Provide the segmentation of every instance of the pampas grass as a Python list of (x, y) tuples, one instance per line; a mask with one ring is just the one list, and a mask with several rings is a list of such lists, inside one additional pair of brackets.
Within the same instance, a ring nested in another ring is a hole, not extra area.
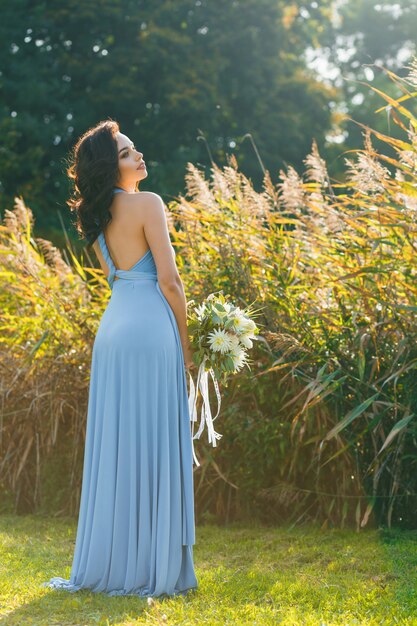
[[(417, 509), (416, 386), (417, 350), (417, 120), (412, 110), (415, 82), (415, 60), (406, 79), (389, 74), (402, 94), (397, 100), (378, 92), (403, 136), (399, 140), (363, 125), (363, 146), (347, 157), (345, 181), (332, 181), (314, 140), (302, 175), (292, 166), (280, 171), (276, 183), (266, 171), (262, 191), (256, 191), (231, 156), (223, 170), (214, 164), (208, 180), (194, 164), (187, 164), (186, 193), (169, 204), (169, 229), (178, 252), (176, 258), (189, 300), (202, 301), (207, 293), (225, 291), (244, 309), (252, 303), (260, 310), (259, 325), (263, 329), (254, 349), (252, 371), (238, 372), (224, 397), (224, 444), (214, 452), (201, 446), (202, 462), (195, 479), (197, 519), (230, 519), (256, 515), (273, 522), (285, 519), (298, 524), (312, 519), (328, 525), (355, 524), (358, 529), (368, 523), (374, 512), (381, 523), (415, 525)], [(55, 506), (58, 511), (76, 511), (79, 494), (91, 344), (109, 293), (103, 274), (68, 250), (68, 260), (48, 242), (33, 237), (33, 215), (19, 198), (13, 211), (7, 211), (0, 232), (1, 319), (1, 479), (17, 510), (42, 507), (50, 496), (51, 454), (62, 447), (66, 467)]]

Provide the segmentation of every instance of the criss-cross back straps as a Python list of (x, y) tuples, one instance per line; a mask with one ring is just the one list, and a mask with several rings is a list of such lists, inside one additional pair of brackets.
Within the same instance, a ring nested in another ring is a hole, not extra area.
[[(117, 269), (113, 261), (109, 252), (103, 232), (100, 232), (98, 239), (101, 250), (104, 258), (109, 269), (109, 275), (107, 276), (107, 280), (111, 288), (112, 288)], [(116, 187), (113, 189), (113, 193), (119, 193), (124, 191), (123, 189)]]
[(117, 271), (109, 252), (105, 239), (103, 232), (100, 232), (98, 239), (99, 243), (104, 259), (106, 263), (109, 268), (109, 275), (107, 276), (107, 280), (111, 288), (112, 288), (116, 271)]

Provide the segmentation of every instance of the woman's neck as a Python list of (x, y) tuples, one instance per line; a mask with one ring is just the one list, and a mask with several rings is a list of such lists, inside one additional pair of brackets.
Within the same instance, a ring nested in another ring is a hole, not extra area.
[(119, 189), (127, 193), (135, 193), (136, 191), (136, 186), (129, 188), (125, 188), (118, 185), (114, 187), (116, 188), (114, 189)]

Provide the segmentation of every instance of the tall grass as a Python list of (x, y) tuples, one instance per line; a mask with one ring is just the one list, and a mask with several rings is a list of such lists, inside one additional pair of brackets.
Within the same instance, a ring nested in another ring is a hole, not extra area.
[[(241, 371), (223, 391), (224, 399), (217, 429), (225, 435), (215, 450), (198, 439), (200, 466), (195, 475), (197, 519), (230, 519), (257, 517), (270, 522), (319, 520), (325, 525), (366, 524), (374, 513), (380, 523), (415, 526), (417, 482), (416, 460), (417, 366), (416, 226), (417, 204), (416, 171), (417, 130), (412, 89), (417, 86), (417, 64), (415, 60), (405, 80), (389, 74), (403, 95), (395, 100), (379, 91), (403, 137), (395, 139), (364, 126), (364, 146), (345, 159), (346, 175), (344, 182), (332, 182), (314, 141), (302, 176), (290, 165), (275, 184), (266, 171), (262, 192), (255, 191), (232, 156), (223, 170), (213, 164), (210, 181), (192, 164), (187, 164), (187, 193), (168, 205), (172, 242), (178, 247), (177, 260), (189, 300), (199, 301), (211, 291), (222, 290), (244, 306), (256, 301), (263, 340), (257, 344), (252, 372)], [(32, 213), (19, 199), (14, 210), (7, 212), (0, 234), (0, 273), (5, 287), (0, 291), (2, 338), (0, 364), (2, 374), (1, 479), (17, 509), (52, 507), (59, 511), (75, 512), (78, 504), (91, 344), (109, 293), (102, 272), (76, 258), (69, 245), (66, 260), (49, 243), (32, 237)]]
[[(328, 523), (343, 523), (347, 519), (364, 526), (373, 510), (381, 523), (415, 525), (417, 484), (416, 447), (417, 380), (416, 218), (417, 212), (416, 161), (416, 116), (405, 104), (416, 104), (410, 87), (417, 87), (417, 61), (413, 62), (406, 80), (389, 74), (403, 94), (397, 101), (380, 92), (404, 138), (396, 139), (364, 126), (364, 147), (345, 159), (346, 181), (333, 184), (314, 141), (303, 177), (290, 166), (275, 186), (267, 172), (262, 193), (256, 193), (233, 159), (223, 171), (214, 166), (210, 182), (190, 163), (187, 178), (189, 195), (171, 208), (178, 222), (178, 240), (185, 249), (183, 270), (189, 290), (198, 301), (208, 290), (223, 288), (246, 304), (256, 299), (263, 307), (267, 351), (259, 355), (259, 370), (251, 381), (245, 374), (238, 377), (228, 399), (227, 434), (215, 457), (222, 474), (231, 482), (219, 481), (220, 471), (211, 471), (212, 483), (204, 476), (207, 491), (212, 494), (213, 508), (227, 515), (234, 500), (238, 515), (244, 499), (247, 513), (253, 506), (247, 486), (264, 507), (265, 519), (286, 517), (298, 522), (309, 517)], [(372, 143), (377, 140), (382, 147), (379, 153)]]
[[(1, 322), (0, 353), (1, 386), (0, 459), (0, 475), (3, 488), (3, 501), (13, 500), (15, 511), (33, 510), (47, 503), (57, 510), (74, 512), (78, 505), (87, 394), (91, 347), (101, 312), (107, 296), (106, 282), (102, 273), (91, 267), (84, 267), (73, 254), (70, 245), (67, 251), (71, 258), (73, 267), (50, 242), (33, 236), (33, 214), (18, 197), (13, 211), (6, 211), (0, 230), (0, 275), (2, 282), (0, 293)], [(59, 484), (60, 464), (66, 469), (63, 484)]]

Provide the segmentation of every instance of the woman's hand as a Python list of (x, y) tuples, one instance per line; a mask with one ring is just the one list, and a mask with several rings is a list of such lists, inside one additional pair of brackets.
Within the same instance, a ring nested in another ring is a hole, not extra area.
[(195, 363), (193, 361), (193, 357), (192, 359), (193, 353), (190, 344), (185, 344), (187, 345), (183, 346), (184, 364), (186, 369), (192, 369), (196, 367)]

